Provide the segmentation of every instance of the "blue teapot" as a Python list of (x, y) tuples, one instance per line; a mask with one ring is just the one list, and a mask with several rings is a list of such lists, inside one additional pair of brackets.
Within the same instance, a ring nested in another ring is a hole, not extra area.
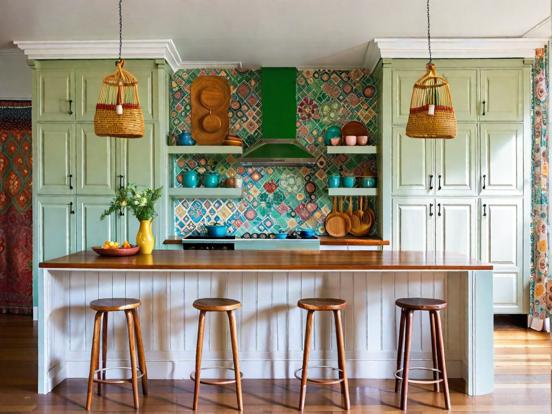
[(190, 170), (185, 172), (182, 174), (182, 183), (183, 187), (190, 188), (194, 188), (198, 187), (199, 183), (199, 177), (198, 173), (194, 170)]
[(191, 133), (187, 131), (184, 131), (177, 136), (177, 140), (176, 141), (177, 145), (184, 145), (188, 146), (191, 145), (195, 145), (195, 141), (192, 137)]

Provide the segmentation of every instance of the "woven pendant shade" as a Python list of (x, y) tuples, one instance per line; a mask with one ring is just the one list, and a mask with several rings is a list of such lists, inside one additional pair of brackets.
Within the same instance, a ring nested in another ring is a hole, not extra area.
[(413, 138), (452, 138), (456, 137), (457, 131), (457, 124), (452, 102), (451, 94), (447, 80), (436, 73), (435, 65), (428, 63), (426, 74), (415, 83), (411, 100), (409, 117), (406, 129), (406, 135)]
[(140, 105), (138, 93), (138, 82), (134, 75), (124, 69), (124, 60), (119, 60), (116, 64), (118, 70), (104, 78), (96, 108), (94, 120), (95, 134), (98, 136), (106, 136), (126, 138), (141, 138), (144, 134), (144, 122), (143, 113)]

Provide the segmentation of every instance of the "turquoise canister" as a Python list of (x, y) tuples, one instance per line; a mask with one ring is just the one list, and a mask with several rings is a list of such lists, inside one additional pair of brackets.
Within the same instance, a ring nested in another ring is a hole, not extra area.
[(206, 172), (203, 179), (203, 183), (206, 188), (215, 188), (219, 186), (220, 179), (220, 175), (216, 172)]
[(190, 188), (194, 188), (198, 187), (199, 183), (199, 178), (198, 173), (194, 170), (190, 170), (185, 172), (182, 174), (182, 183), (183, 187)]
[(356, 178), (357, 177), (351, 176), (342, 176), (341, 179), (343, 186), (344, 187), (348, 188), (352, 188), (355, 186)]
[(328, 178), (328, 187), (331, 188), (336, 188), (340, 187), (341, 179), (340, 175), (330, 175)]
[(360, 178), (361, 182), (361, 187), (366, 188), (375, 188), (377, 182), (376, 177), (372, 176), (365, 176)]

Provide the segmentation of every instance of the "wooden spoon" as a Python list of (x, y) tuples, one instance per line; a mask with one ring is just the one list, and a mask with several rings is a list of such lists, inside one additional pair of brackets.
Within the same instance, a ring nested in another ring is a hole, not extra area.
[(363, 197), (359, 197), (358, 200), (358, 205), (357, 209), (353, 214), (357, 216), (360, 221), (362, 222), (363, 217), (364, 213), (363, 208)]
[(347, 213), (346, 214), (343, 210), (343, 204), (344, 198), (340, 198), (339, 203), (339, 211), (341, 215), (345, 221), (346, 225), (346, 233), (348, 233), (351, 231), (352, 225), (351, 220)]
[(358, 233), (362, 224), (358, 215), (353, 212), (353, 199), (351, 195), (349, 198), (349, 206), (348, 211), (347, 213), (351, 221), (352, 226), (351, 231), (352, 234)]

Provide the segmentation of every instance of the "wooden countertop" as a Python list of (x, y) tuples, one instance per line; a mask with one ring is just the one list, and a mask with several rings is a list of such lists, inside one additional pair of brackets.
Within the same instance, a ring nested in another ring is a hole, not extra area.
[(180, 270), (315, 270), (397, 270), (492, 270), (492, 266), (457, 255), (427, 254), (420, 252), (370, 251), (215, 251), (181, 251), (155, 250), (152, 255), (139, 255), (128, 257), (101, 257), (90, 251), (81, 252), (40, 263), (39, 268), (56, 269), (114, 269)]
[[(352, 236), (340, 238), (336, 238), (329, 236), (319, 236), (321, 246), (322, 245), (337, 245), (360, 246), (386, 246), (390, 244), (388, 240), (383, 240), (375, 238), (357, 237)], [(170, 236), (164, 240), (163, 244), (167, 245), (174, 244), (181, 244), (182, 238), (178, 236)]]

